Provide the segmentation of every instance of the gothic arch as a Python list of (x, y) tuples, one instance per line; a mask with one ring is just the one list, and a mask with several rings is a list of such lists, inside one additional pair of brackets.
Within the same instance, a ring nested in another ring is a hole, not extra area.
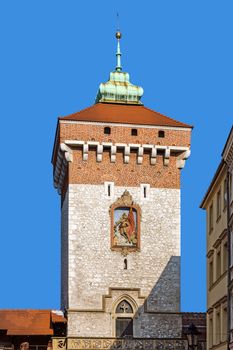
[(116, 308), (115, 313), (129, 313), (133, 314), (133, 309), (130, 303), (124, 299), (124, 300), (119, 303)]
[(138, 306), (136, 302), (131, 296), (127, 294), (125, 294), (121, 295), (119, 298), (118, 297), (115, 301), (112, 306), (112, 313), (114, 314), (116, 313), (116, 309), (119, 304), (123, 301), (124, 301), (124, 300), (130, 304), (133, 310), (133, 314), (135, 314), (138, 308)]

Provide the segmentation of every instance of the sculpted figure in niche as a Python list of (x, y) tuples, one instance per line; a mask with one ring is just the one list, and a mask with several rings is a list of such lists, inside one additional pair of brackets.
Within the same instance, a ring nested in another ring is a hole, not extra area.
[(136, 225), (137, 219), (136, 214), (137, 216), (136, 210), (131, 207), (130, 208), (124, 207), (126, 208), (118, 208), (114, 210), (114, 243), (117, 245), (136, 245), (137, 241), (137, 229)]
[(140, 249), (140, 222), (141, 210), (139, 206), (133, 201), (132, 197), (129, 192), (125, 190), (121, 197), (116, 200), (110, 207), (111, 225), (111, 249), (121, 251), (135, 251)]

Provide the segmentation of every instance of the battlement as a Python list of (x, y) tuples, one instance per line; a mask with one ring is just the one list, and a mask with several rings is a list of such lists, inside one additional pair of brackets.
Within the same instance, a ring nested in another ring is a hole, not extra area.
[[(60, 144), (56, 163), (54, 169), (54, 186), (61, 192), (66, 176), (67, 168), (69, 162), (73, 162), (75, 158), (77, 163), (91, 161), (93, 166), (93, 153), (97, 164), (102, 162), (127, 164), (134, 162), (133, 166), (138, 165), (142, 165), (144, 160), (146, 166), (150, 165), (155, 166), (158, 159), (162, 160), (163, 166), (168, 167), (172, 156), (175, 158), (175, 165), (177, 169), (182, 169), (190, 154), (190, 150), (189, 147), (175, 146), (166, 146), (151, 144), (133, 144), (105, 142), (91, 141), (65, 140), (65, 142)], [(78, 153), (77, 157), (73, 157), (73, 152)], [(161, 168), (161, 160), (159, 163)]]

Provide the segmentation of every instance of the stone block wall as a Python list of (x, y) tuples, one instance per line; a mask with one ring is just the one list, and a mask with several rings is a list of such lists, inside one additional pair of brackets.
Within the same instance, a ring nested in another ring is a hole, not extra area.
[[(68, 309), (68, 336), (101, 337), (108, 337), (115, 336), (115, 310), (118, 303), (125, 298), (134, 306), (134, 337), (158, 337), (176, 337), (181, 330), (180, 316), (174, 313), (179, 312), (180, 300), (180, 274), (179, 267), (180, 245), (180, 189), (150, 188), (148, 194), (148, 198), (143, 198), (140, 186), (132, 187), (115, 186), (110, 199), (106, 194), (104, 183), (100, 185), (69, 184), (62, 210), (63, 215), (62, 234), (64, 247), (68, 247), (68, 262), (64, 252), (63, 257), (68, 264), (63, 266), (63, 303)], [(119, 252), (111, 250), (111, 234), (109, 208), (112, 203), (124, 193), (125, 189), (129, 191), (134, 201), (141, 206), (141, 238), (140, 251), (127, 254), (128, 267), (126, 271), (124, 268), (124, 256)], [(64, 238), (68, 236), (68, 244)], [(66, 291), (67, 281), (68, 277), (68, 290)]]

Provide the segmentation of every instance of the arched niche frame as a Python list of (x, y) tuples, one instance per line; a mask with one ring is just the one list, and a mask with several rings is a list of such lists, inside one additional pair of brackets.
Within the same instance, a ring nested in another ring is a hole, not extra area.
[(110, 208), (111, 226), (111, 249), (116, 251), (120, 251), (125, 253), (133, 251), (140, 251), (140, 230), (141, 212), (141, 208), (133, 201), (132, 197), (129, 192), (130, 191), (125, 190), (121, 197), (117, 199), (117, 201), (112, 204)]

